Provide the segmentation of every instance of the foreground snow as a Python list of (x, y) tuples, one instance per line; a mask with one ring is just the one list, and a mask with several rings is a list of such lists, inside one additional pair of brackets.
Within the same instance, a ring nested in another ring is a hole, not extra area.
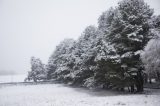
[(153, 93), (149, 95), (142, 94), (138, 94), (134, 95), (135, 94), (129, 95), (130, 94), (123, 95), (107, 91), (91, 91), (80, 88), (73, 88), (69, 87), (59, 84), (39, 84), (35, 85), (4, 85), (0, 85), (0, 106), (159, 106), (160, 102), (160, 93)]

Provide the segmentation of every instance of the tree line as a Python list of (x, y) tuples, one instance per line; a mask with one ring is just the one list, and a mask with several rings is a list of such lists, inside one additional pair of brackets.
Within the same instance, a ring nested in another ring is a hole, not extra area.
[(56, 48), (53, 53), (50, 57), (46, 66), (40, 60), (33, 57), (31, 59), (31, 71), (29, 71), (27, 79), (35, 81), (42, 80), (55, 80), (72, 85), (78, 86), (82, 86), (90, 88), (98, 88), (115, 89), (123, 91), (127, 89), (130, 92), (143, 92), (144, 76), (153, 77), (160, 81), (160, 69), (159, 71), (160, 63), (160, 16), (154, 15), (154, 10), (150, 8), (150, 6), (142, 0), (123, 0), (119, 2), (117, 7), (112, 7), (106, 11), (101, 14), (98, 20), (98, 27), (91, 25), (85, 28), (85, 29), (81, 35), (77, 40), (69, 39), (64, 39)]

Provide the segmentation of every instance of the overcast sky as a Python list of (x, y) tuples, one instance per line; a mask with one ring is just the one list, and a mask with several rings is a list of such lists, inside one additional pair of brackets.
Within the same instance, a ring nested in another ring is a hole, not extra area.
[[(82, 33), (86, 26), (91, 25), (97, 25), (97, 20), (101, 13), (107, 9), (112, 6), (116, 6), (119, 0), (0, 0), (0, 71), (4, 70), (15, 71), (21, 73), (27, 73), (27, 71), (30, 71), (30, 57), (33, 56), (40, 58), (44, 63), (47, 63), (49, 57), (54, 50), (56, 45), (65, 38), (70, 38), (77, 39)], [(145, 0), (151, 7), (155, 9), (155, 14), (160, 14), (160, 5), (159, 7), (160, 1), (158, 0)]]

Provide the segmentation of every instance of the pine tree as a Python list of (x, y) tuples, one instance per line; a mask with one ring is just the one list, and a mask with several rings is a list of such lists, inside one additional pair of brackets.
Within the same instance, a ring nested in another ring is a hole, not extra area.
[(33, 57), (31, 57), (31, 71), (28, 72), (28, 78), (26, 79), (30, 80), (34, 80), (32, 81), (37, 82), (39, 80), (45, 80), (47, 77), (47, 71), (45, 66), (41, 61), (40, 59)]
[(56, 78), (56, 79), (61, 81), (65, 81), (66, 76), (69, 74), (72, 69), (74, 62), (74, 60), (71, 55), (72, 55), (72, 52), (74, 48), (73, 48), (75, 41), (72, 39), (66, 39), (64, 40), (58, 45), (53, 53), (49, 59), (48, 66), (48, 78)]
[(114, 64), (119, 67), (118, 70), (116, 70), (112, 71), (114, 77), (110, 77), (110, 81), (119, 88), (119, 85), (122, 89), (126, 86), (131, 86), (132, 89), (134, 83), (137, 87), (137, 92), (143, 91), (143, 85), (142, 70), (140, 58), (140, 53), (143, 48), (152, 36), (151, 37), (150, 30), (150, 25), (149, 20), (151, 19), (153, 12), (153, 10), (149, 8), (149, 6), (142, 0), (124, 0), (120, 2), (119, 3), (118, 7), (114, 9), (114, 12), (112, 9), (112, 13), (109, 13), (110, 17), (111, 17), (111, 21), (108, 27), (105, 27), (108, 29), (105, 33), (107, 41), (115, 48), (115, 53), (113, 54), (117, 54), (121, 57), (116, 58), (121, 61), (116, 62), (114, 59)]
[(76, 44), (76, 48), (74, 54), (75, 52), (76, 59), (76, 63), (74, 67), (75, 75), (76, 76), (74, 80), (74, 84), (83, 85), (87, 79), (91, 77), (92, 75), (93, 77), (93, 72), (92, 68), (96, 65), (94, 61), (95, 55), (95, 53), (93, 49), (94, 48), (94, 44), (96, 41), (96, 37), (98, 36), (98, 32), (96, 27), (94, 26), (88, 26), (84, 31), (81, 36), (78, 40)]

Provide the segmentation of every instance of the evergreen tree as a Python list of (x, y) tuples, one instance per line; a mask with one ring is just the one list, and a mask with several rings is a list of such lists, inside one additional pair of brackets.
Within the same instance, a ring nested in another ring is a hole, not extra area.
[(91, 77), (92, 75), (93, 77), (93, 70), (92, 68), (97, 65), (94, 63), (95, 53), (93, 49), (94, 48), (94, 44), (96, 41), (96, 37), (97, 37), (99, 33), (97, 28), (93, 26), (88, 26), (84, 31), (81, 36), (78, 40), (76, 44), (76, 48), (74, 52), (74, 53), (76, 57), (76, 63), (74, 67), (74, 71), (75, 75), (76, 76), (74, 80), (74, 84), (82, 85), (84, 84), (86, 79)]
[(26, 79), (30, 80), (34, 80), (32, 81), (37, 82), (39, 80), (45, 80), (47, 77), (47, 71), (45, 66), (41, 61), (40, 59), (33, 57), (31, 57), (31, 71), (28, 72), (28, 78)]
[(143, 91), (143, 85), (142, 70), (140, 58), (140, 53), (143, 48), (152, 36), (151, 37), (150, 30), (150, 25), (149, 20), (150, 20), (153, 13), (153, 10), (149, 8), (149, 6), (142, 0), (124, 0), (120, 2), (117, 8), (111, 13), (109, 13), (110, 17), (109, 18), (111, 17), (111, 21), (108, 27), (105, 28), (109, 29), (105, 32), (104, 32), (106, 36), (106, 40), (115, 48), (115, 53), (113, 54), (117, 54), (120, 55), (116, 58), (120, 61), (116, 62), (114, 58), (114, 62), (113, 63), (118, 67), (117, 70), (112, 71), (112, 77), (110, 77), (110, 82), (111, 80), (112, 84), (118, 87), (123, 89), (126, 86), (131, 86), (131, 87), (133, 91), (133, 84), (135, 84), (137, 88), (138, 93), (139, 92)]
[(54, 52), (50, 58), (49, 57), (48, 68), (48, 77), (51, 78), (56, 78), (57, 80), (64, 81), (67, 75), (71, 73), (70, 72), (72, 69), (74, 63), (74, 59), (72, 58), (72, 54), (73, 48), (75, 41), (71, 39), (66, 39), (60, 43), (56, 48)]

